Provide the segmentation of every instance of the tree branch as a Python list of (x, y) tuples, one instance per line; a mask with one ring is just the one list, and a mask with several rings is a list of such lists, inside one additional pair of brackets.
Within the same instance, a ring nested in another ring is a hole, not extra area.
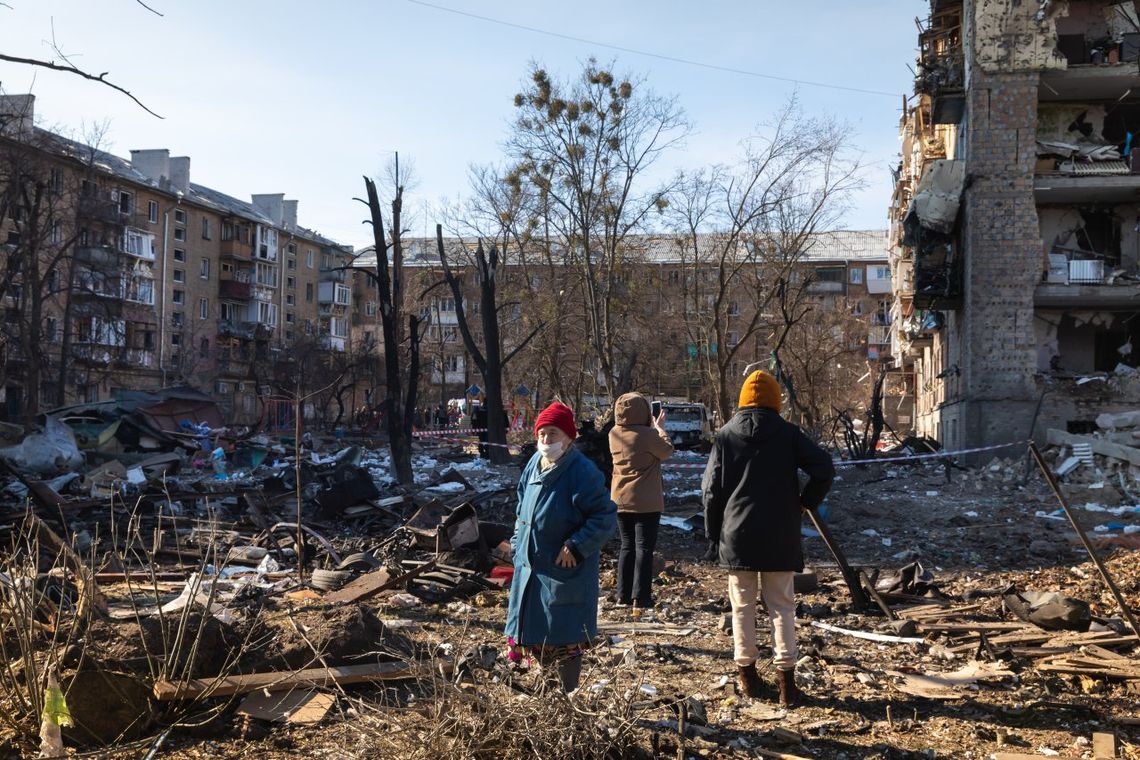
[(0, 52), (0, 61), (3, 61), (48, 69), (54, 71), (70, 73), (88, 80), (97, 82), (126, 95), (142, 109), (159, 119), (165, 119), (149, 108), (128, 90), (107, 80), (106, 77), (109, 72), (105, 72), (99, 75), (90, 74), (71, 64), (62, 65), (54, 62), (8, 55)]
[(165, 15), (152, 7), (142, 0), (136, 0), (137, 3), (147, 10), (156, 15), (161, 17)]
[(542, 322), (517, 346), (502, 360), (501, 365), (505, 368), (512, 358), (528, 345), (531, 340), (539, 334), (545, 327), (546, 323)]

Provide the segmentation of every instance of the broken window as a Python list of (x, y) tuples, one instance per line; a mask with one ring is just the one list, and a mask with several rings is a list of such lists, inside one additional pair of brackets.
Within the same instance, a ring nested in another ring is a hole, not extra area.
[(1046, 336), (1047, 346), (1054, 353), (1049, 359), (1049, 370), (1063, 375), (1083, 375), (1095, 372), (1112, 372), (1121, 364), (1134, 368), (1140, 361), (1140, 312), (1078, 312), (1063, 314), (1058, 321), (1046, 318), (1045, 322), (1055, 326), (1055, 344), (1050, 336)]
[(1120, 262), (1120, 221), (1111, 209), (1086, 209), (1080, 211), (1083, 227), (1077, 231), (1076, 240), (1083, 251), (1091, 252), (1107, 264), (1114, 265)]

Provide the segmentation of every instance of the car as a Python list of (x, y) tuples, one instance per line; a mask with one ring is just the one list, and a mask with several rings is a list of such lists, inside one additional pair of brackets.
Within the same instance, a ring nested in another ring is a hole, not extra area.
[(713, 435), (709, 411), (704, 404), (693, 402), (661, 402), (665, 414), (664, 428), (675, 448), (707, 451), (712, 447)]

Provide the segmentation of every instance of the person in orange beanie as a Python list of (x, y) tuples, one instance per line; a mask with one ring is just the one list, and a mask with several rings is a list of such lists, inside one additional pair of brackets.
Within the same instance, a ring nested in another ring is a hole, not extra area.
[[(762, 595), (769, 614), (780, 704), (793, 705), (804, 697), (795, 684), (794, 669), (798, 657), (795, 635), (794, 573), (803, 569), (801, 534), (802, 508), (814, 509), (824, 500), (835, 474), (830, 455), (806, 437), (797, 426), (780, 418), (781, 394), (778, 381), (763, 369), (749, 373), (740, 392), (738, 411), (718, 432), (701, 482), (707, 535), (718, 563), (728, 571), (734, 642), (734, 654), (741, 691), (752, 698), (762, 696), (763, 686), (755, 665), (757, 658), (755, 623), (758, 590)], [(801, 494), (798, 469), (810, 477)]]

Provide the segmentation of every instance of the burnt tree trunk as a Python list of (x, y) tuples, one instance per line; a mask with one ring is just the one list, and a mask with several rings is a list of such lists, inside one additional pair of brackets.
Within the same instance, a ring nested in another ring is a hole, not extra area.
[[(379, 308), (384, 342), (386, 391), (384, 406), (386, 411), (385, 419), (388, 435), (394, 476), (402, 485), (411, 485), (414, 480), (411, 463), (411, 416), (405, 413), (405, 403), (400, 363), (400, 328), (401, 304), (394, 298), (402, 289), (402, 271), (397, 258), (390, 269), (381, 208), (375, 183), (372, 179), (364, 177), (377, 260), (376, 273)], [(402, 187), (397, 186), (395, 197), (392, 201), (394, 252), (398, 254), (399, 246), (395, 245), (400, 235), (400, 214), (402, 202)], [(417, 369), (412, 368), (413, 380), (418, 374)]]
[(501, 258), (497, 245), (492, 245), (488, 253), (480, 239), (474, 254), (474, 265), (479, 294), (484, 347), (478, 346), (470, 329), (459, 280), (451, 268), (444, 246), (441, 225), (437, 225), (437, 245), (445, 280), (454, 298), (458, 325), (466, 347), (482, 376), (486, 387), (487, 413), (487, 442), (492, 445), (488, 447), (488, 456), (491, 462), (500, 463), (508, 461), (509, 453), (505, 445), (507, 431), (502, 392), (502, 376), (507, 363), (543, 328), (541, 324), (504, 358), (502, 354), (502, 346), (498, 320), (497, 285), (496, 279)]

